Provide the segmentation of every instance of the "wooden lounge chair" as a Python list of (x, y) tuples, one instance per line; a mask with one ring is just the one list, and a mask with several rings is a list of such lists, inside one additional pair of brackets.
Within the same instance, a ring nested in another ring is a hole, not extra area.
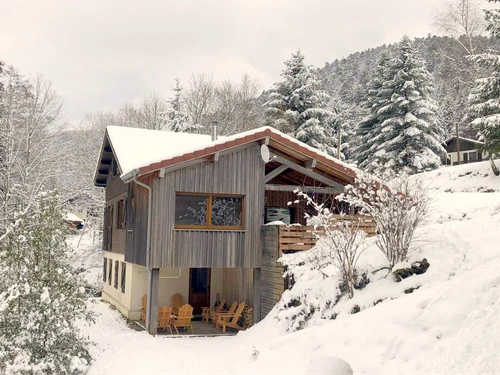
[(241, 302), (238, 308), (234, 314), (224, 313), (219, 314), (216, 324), (216, 328), (222, 327), (223, 332), (225, 333), (227, 327), (232, 328), (239, 330), (244, 330), (245, 328), (238, 325), (238, 321), (245, 307), (245, 302)]
[(141, 314), (140, 318), (143, 323), (145, 323), (146, 319), (146, 315), (147, 299), (147, 294), (145, 294), (144, 296), (143, 294), (142, 301)]
[(214, 314), (220, 313), (224, 307), (225, 305), (226, 300), (222, 299), (218, 306), (213, 308), (209, 307), (202, 307), (202, 323), (204, 320), (208, 325), (209, 320), (212, 316)]
[(233, 314), (235, 313), (238, 306), (238, 305), (237, 301), (234, 301), (230, 307), (229, 310), (225, 311), (223, 310), (217, 313), (214, 312), (210, 317), (210, 320), (211, 318), (213, 324), (215, 325), (219, 315), (222, 314)]
[(193, 311), (193, 307), (188, 304), (186, 304), (179, 308), (177, 317), (174, 318), (171, 323), (174, 329), (176, 330), (177, 334), (179, 334), (178, 327), (180, 327), (191, 328), (191, 332), (193, 332), (193, 328), (191, 324), (191, 320), (193, 317), (192, 313)]
[(172, 332), (171, 326), (172, 314), (172, 307), (163, 306), (158, 309), (158, 324), (157, 329), (160, 330), (164, 330), (169, 329), (171, 334)]
[(172, 313), (176, 315), (178, 314), (178, 311), (180, 307), (184, 305), (183, 297), (179, 293), (175, 293), (172, 297), (171, 299), (172, 301)]

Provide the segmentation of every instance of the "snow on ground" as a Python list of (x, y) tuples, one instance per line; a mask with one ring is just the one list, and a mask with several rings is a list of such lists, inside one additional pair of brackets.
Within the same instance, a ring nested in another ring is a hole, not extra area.
[(103, 258), (101, 249), (102, 245), (102, 239), (96, 230), (95, 230), (85, 228), (80, 230), (73, 230), (73, 234), (68, 237), (68, 244), (73, 250), (71, 257), (71, 263), (75, 268), (80, 269), (84, 272), (84, 277), (90, 285), (94, 292), (100, 292), (102, 289), (102, 270)]
[[(236, 336), (216, 338), (172, 338), (161, 336), (154, 338), (143, 332), (137, 332), (128, 328), (119, 314), (102, 301), (93, 306), (99, 316), (97, 324), (85, 329), (95, 343), (95, 361), (88, 374), (177, 373), (242, 373), (305, 374), (312, 363), (325, 357), (338, 357), (348, 362), (356, 374), (373, 373), (498, 373), (500, 366), (500, 254), (498, 243), (500, 239), (500, 177), (493, 178), (487, 162), (463, 166), (445, 168), (423, 175), (433, 185), (434, 203), (429, 222), (423, 230), (420, 251), (412, 254), (413, 259), (428, 258), (430, 269), (423, 275), (410, 277), (398, 284), (384, 279), (370, 284), (355, 295), (355, 301), (339, 302), (339, 316), (334, 321), (321, 321), (315, 326), (293, 333), (286, 333), (284, 323), (273, 320), (274, 311), (263, 321), (251, 329)], [(350, 314), (349, 304), (356, 303), (367, 307), (357, 314)], [(390, 298), (372, 308), (367, 305), (379, 295)], [(377, 255), (368, 251), (363, 262), (377, 262)], [(404, 294), (403, 290), (411, 286), (421, 286), (411, 294)]]

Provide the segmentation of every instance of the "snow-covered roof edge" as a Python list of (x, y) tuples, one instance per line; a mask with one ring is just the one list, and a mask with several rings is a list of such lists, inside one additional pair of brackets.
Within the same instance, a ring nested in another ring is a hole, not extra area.
[[(471, 142), (480, 144), (484, 144), (484, 142), (478, 140), (468, 139), (470, 138), (460, 137), (461, 136), (457, 137), (462, 140), (470, 141)], [(452, 140), (458, 138), (455, 136), (453, 136), (445, 140), (445, 143), (447, 143)]]
[(278, 142), (294, 148), (294, 149), (322, 162), (351, 177), (354, 177), (361, 171), (355, 167), (333, 157), (328, 154), (308, 145), (269, 126), (264, 126), (211, 142), (207, 147), (194, 149), (190, 152), (177, 155), (167, 159), (139, 168), (139, 175), (144, 175), (163, 168), (190, 160), (201, 158), (219, 151), (227, 149), (268, 137)]

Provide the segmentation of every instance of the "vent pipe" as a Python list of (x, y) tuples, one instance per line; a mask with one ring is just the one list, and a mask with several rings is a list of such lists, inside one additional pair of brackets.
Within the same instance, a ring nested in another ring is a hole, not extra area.
[(211, 128), (211, 137), (212, 141), (216, 141), (218, 139), (217, 128), (217, 121), (213, 121)]

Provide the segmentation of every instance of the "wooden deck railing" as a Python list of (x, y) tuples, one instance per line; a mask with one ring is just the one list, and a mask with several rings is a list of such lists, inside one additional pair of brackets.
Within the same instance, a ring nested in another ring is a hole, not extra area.
[[(320, 237), (323, 232), (320, 227), (316, 228), (309, 226), (279, 226), (279, 256), (283, 255), (283, 251), (301, 251), (311, 249), (316, 243), (318, 234)], [(333, 227), (335, 221), (347, 221), (352, 222), (353, 226), (359, 226), (359, 229), (364, 231), (369, 236), (374, 236), (376, 233), (376, 226), (372, 219), (365, 216), (357, 215), (333, 215), (332, 222)]]

